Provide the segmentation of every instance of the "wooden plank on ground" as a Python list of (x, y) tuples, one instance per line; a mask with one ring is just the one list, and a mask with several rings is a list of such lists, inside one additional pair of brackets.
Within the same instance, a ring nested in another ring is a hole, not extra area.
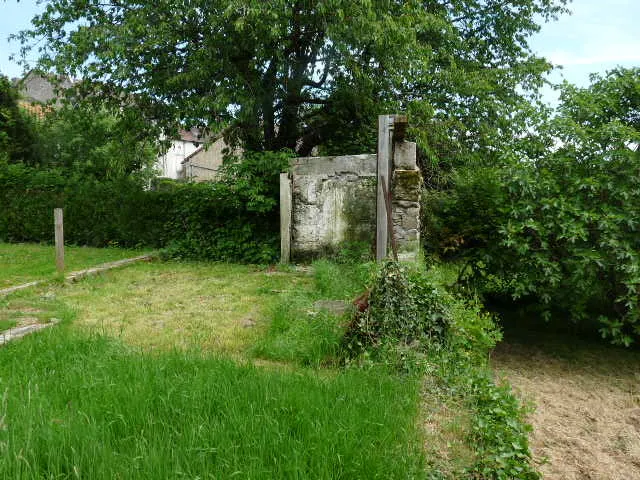
[[(73, 282), (77, 281), (83, 278), (116, 268), (124, 266), (132, 263), (151, 260), (157, 255), (153, 253), (130, 258), (103, 264), (97, 267), (74, 272), (65, 277), (66, 280)], [(3, 289), (0, 290), (0, 297), (8, 295), (14, 292), (42, 284), (46, 282), (45, 279)]]

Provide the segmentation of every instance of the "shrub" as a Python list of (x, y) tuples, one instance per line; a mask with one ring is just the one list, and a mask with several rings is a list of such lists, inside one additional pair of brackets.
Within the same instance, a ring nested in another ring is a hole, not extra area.
[(537, 138), (522, 140), (530, 145), (547, 146), (547, 150), (533, 148), (527, 159), (518, 155), (506, 162), (509, 166), (487, 176), (487, 170), (480, 169), (460, 178), (452, 192), (431, 195), (430, 213), (425, 220), (432, 250), (442, 255), (457, 250), (469, 263), (472, 279), (486, 292), (495, 293), (535, 304), (544, 319), (550, 319), (552, 310), (576, 323), (587, 326), (599, 321), (601, 335), (614, 343), (628, 346), (640, 338), (640, 222), (640, 177), (638, 173), (640, 134), (640, 68), (613, 70), (603, 77), (593, 76), (591, 87), (579, 88), (565, 84), (561, 94), (562, 103), (556, 116), (540, 127)]
[(441, 294), (425, 276), (416, 272), (409, 273), (408, 268), (396, 262), (386, 261), (378, 271), (368, 297), (368, 309), (355, 317), (345, 335), (345, 346), (351, 355), (357, 354), (370, 347), (378, 348), (388, 343), (416, 346), (427, 343), (434, 339), (438, 340), (443, 338), (448, 324), (448, 314), (446, 304)]
[(485, 248), (494, 240), (497, 227), (502, 217), (500, 207), (504, 201), (504, 192), (501, 181), (500, 172), (497, 168), (482, 167), (473, 169), (467, 168), (457, 171), (453, 176), (453, 188), (446, 190), (433, 190), (424, 192), (422, 203), (422, 236), (427, 254), (434, 254), (441, 258), (466, 258), (478, 250)]
[(528, 444), (528, 434), (531, 428), (524, 420), (526, 411), (519, 404), (508, 385), (495, 385), (487, 365), (488, 353), (502, 337), (491, 316), (482, 310), (482, 306), (477, 299), (457, 297), (445, 291), (431, 279), (438, 276), (437, 268), (427, 271), (407, 267), (394, 262), (385, 262), (374, 278), (369, 298), (369, 310), (351, 323), (346, 335), (347, 356), (357, 354), (361, 364), (381, 363), (393, 369), (408, 373), (429, 374), (426, 380), (432, 390), (444, 392), (444, 398), (458, 398), (469, 411), (472, 419), (465, 440), (475, 453), (473, 464), (454, 474), (456, 478), (488, 478), (506, 480), (514, 478), (532, 480), (541, 478), (530, 464), (531, 455)]
[(278, 256), (279, 231), (277, 193), (279, 173), (287, 168), (290, 155), (286, 153), (248, 153), (242, 161), (224, 166), (219, 182), (196, 184), (164, 184), (158, 191), (146, 190), (141, 180), (129, 176), (109, 181), (100, 181), (92, 177), (68, 176), (61, 170), (39, 170), (20, 164), (0, 164), (0, 202), (3, 206), (0, 216), (0, 241), (53, 242), (52, 210), (57, 207), (65, 208), (65, 237), (67, 242), (91, 246), (166, 247), (170, 255), (189, 258), (265, 263), (274, 261)]

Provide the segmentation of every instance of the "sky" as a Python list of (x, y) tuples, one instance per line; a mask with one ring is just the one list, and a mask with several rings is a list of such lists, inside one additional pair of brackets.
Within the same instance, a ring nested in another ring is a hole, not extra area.
[[(564, 79), (579, 86), (588, 86), (590, 73), (603, 73), (619, 65), (626, 67), (640, 66), (640, 28), (637, 23), (640, 18), (640, 0), (575, 0), (569, 5), (572, 15), (564, 15), (557, 21), (543, 25), (540, 33), (532, 36), (530, 44), (534, 52), (563, 67), (551, 75), (550, 80), (558, 82)], [(16, 63), (9, 60), (10, 54), (18, 52), (19, 46), (16, 42), (8, 43), (7, 36), (29, 27), (31, 18), (43, 10), (44, 4), (37, 5), (38, 0), (0, 0), (0, 72), (10, 77), (16, 77), (22, 75), (22, 69)], [(549, 103), (555, 103), (557, 96), (550, 90), (545, 90), (544, 97)]]

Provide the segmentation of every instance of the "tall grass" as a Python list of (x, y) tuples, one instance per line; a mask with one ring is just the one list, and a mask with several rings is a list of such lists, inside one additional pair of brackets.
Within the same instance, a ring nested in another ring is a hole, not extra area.
[(142, 478), (363, 478), (412, 478), (424, 476), (420, 437), (416, 429), (418, 386), (416, 379), (382, 375), (375, 371), (342, 371), (329, 376), (307, 371), (272, 371), (219, 358), (205, 357), (196, 352), (140, 353), (106, 338), (83, 336), (64, 327), (28, 338), (0, 350), (0, 478), (22, 479), (43, 478), (137, 479)]
[(318, 366), (334, 361), (339, 353), (340, 343), (344, 333), (344, 325), (347, 320), (326, 310), (315, 308), (314, 303), (319, 300), (343, 300), (348, 303), (365, 290), (376, 264), (340, 264), (321, 260), (313, 263), (314, 279), (313, 283), (307, 286), (300, 286), (271, 307), (270, 316), (271, 323), (265, 335), (257, 340), (254, 350), (255, 355), (273, 360), (292, 362), (304, 365)]

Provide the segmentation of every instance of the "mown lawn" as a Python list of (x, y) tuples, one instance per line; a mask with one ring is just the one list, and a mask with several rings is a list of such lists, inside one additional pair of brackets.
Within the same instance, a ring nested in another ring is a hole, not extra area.
[[(348, 299), (363, 288), (369, 267), (347, 268), (325, 263), (316, 264), (315, 273), (219, 264), (152, 263), (135, 265), (71, 285), (53, 284), (0, 299), (0, 313), (11, 319), (9, 312), (29, 312), (62, 320), (59, 326), (0, 348), (0, 478), (386, 478), (425, 478), (426, 472), (420, 416), (420, 377), (390, 373), (381, 367), (341, 368), (328, 360), (336, 347), (344, 320), (314, 306), (318, 299)], [(297, 322), (283, 322), (297, 314)]]
[(640, 349), (623, 349), (557, 333), (548, 333), (539, 328), (535, 330), (516, 329), (509, 332), (505, 342), (495, 350), (492, 362), (497, 373), (506, 377), (515, 387), (524, 401), (533, 403), (535, 407), (530, 416), (534, 429), (531, 438), (534, 459), (538, 462), (545, 479), (556, 480), (592, 478), (623, 479), (640, 478)]
[[(0, 289), (36, 280), (53, 278), (56, 273), (54, 247), (50, 245), (30, 244), (12, 244), (0, 243)], [(98, 248), (65, 246), (65, 267), (68, 272), (84, 269), (108, 262), (136, 256), (145, 252), (137, 250), (114, 248)]]

